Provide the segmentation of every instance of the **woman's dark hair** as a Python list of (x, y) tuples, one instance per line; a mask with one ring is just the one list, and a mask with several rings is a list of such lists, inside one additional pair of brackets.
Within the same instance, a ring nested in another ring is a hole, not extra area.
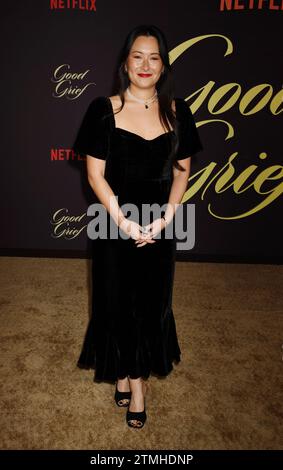
[(118, 59), (118, 66), (117, 81), (118, 93), (122, 103), (118, 112), (121, 111), (124, 105), (124, 92), (130, 84), (127, 72), (125, 70), (125, 64), (135, 39), (140, 36), (154, 36), (158, 42), (160, 55), (164, 67), (164, 71), (161, 75), (156, 85), (159, 101), (159, 117), (162, 124), (169, 131), (171, 131), (169, 124), (170, 123), (174, 132), (168, 134), (171, 144), (171, 150), (169, 156), (174, 166), (179, 170), (184, 171), (184, 169), (175, 159), (179, 144), (179, 127), (177, 119), (172, 110), (171, 104), (174, 97), (174, 86), (172, 70), (169, 60), (167, 41), (162, 31), (157, 27), (153, 25), (141, 25), (136, 27), (128, 33)]

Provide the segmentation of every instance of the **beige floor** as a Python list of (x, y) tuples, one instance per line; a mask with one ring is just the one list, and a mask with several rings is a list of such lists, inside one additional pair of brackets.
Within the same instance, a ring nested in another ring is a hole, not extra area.
[(203, 263), (177, 263), (174, 288), (174, 312), (183, 359), (166, 379), (150, 378), (150, 388), (147, 398), (148, 421), (142, 430), (129, 429), (125, 421), (125, 410), (117, 408), (113, 400), (114, 386), (108, 383), (94, 384), (92, 371), (79, 370), (76, 365), (89, 314), (90, 260), (62, 259), (2, 257), (0, 261), (1, 349), (1, 428), (0, 448), (5, 449), (282, 449), (283, 421), (282, 397), (283, 340), (282, 329), (283, 297), (283, 266)]

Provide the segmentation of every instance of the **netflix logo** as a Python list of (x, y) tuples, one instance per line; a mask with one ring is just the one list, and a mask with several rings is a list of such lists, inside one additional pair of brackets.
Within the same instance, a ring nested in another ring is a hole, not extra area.
[(79, 10), (96, 11), (96, 0), (50, 0), (50, 9), (53, 10), (60, 10), (75, 9)]
[(263, 9), (268, 10), (283, 11), (283, 0), (220, 0), (220, 11), (224, 11), (255, 10), (261, 10)]
[(86, 157), (75, 153), (73, 149), (67, 148), (52, 148), (50, 151), (50, 161), (54, 162), (57, 161), (85, 161)]

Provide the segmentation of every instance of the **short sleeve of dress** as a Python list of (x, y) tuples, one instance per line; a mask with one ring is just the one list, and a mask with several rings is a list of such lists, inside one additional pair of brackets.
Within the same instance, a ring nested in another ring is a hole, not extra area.
[(106, 160), (108, 151), (108, 120), (103, 118), (107, 114), (105, 104), (105, 100), (102, 96), (96, 98), (90, 103), (84, 116), (75, 141), (73, 147), (74, 150), (80, 154), (88, 155), (102, 160)]
[(176, 116), (179, 122), (179, 128), (180, 140), (179, 147), (177, 151), (176, 160), (181, 160), (191, 156), (204, 149), (202, 145), (196, 125), (194, 119), (193, 115), (189, 106), (185, 100), (181, 98), (175, 98), (176, 108)]

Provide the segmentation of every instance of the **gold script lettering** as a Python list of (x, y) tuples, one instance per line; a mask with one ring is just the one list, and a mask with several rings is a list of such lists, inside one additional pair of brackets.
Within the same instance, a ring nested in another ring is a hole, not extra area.
[(88, 69), (84, 72), (78, 73), (76, 72), (72, 73), (64, 70), (70, 70), (70, 64), (63, 64), (55, 69), (52, 79), (51, 77), (52, 83), (56, 83), (55, 89), (55, 93), (53, 93), (53, 97), (57, 98), (61, 98), (65, 96), (67, 99), (72, 100), (76, 99), (90, 86), (95, 84), (95, 82), (90, 82), (81, 87), (77, 86), (78, 85), (73, 86), (72, 83), (73, 80), (78, 80), (82, 81), (86, 76), (90, 70)]
[(77, 228), (70, 228), (70, 223), (77, 223), (81, 222), (86, 215), (84, 212), (81, 216), (76, 216), (64, 215), (69, 212), (67, 208), (61, 208), (54, 213), (52, 217), (51, 223), (54, 227), (52, 236), (55, 238), (59, 238), (63, 237), (66, 239), (73, 239), (79, 236), (82, 231), (87, 227), (87, 225)]
[[(226, 220), (239, 219), (253, 215), (269, 205), (283, 194), (283, 165), (274, 165), (261, 169), (259, 165), (253, 164), (241, 171), (237, 170), (237, 162), (238, 152), (234, 152), (223, 165), (216, 162), (211, 162), (189, 178), (190, 186), (183, 196), (182, 203), (188, 200), (201, 190), (201, 199), (203, 200), (208, 189), (212, 188), (216, 194), (220, 194), (231, 191), (238, 196), (249, 190), (261, 196), (261, 200), (248, 210), (243, 210), (238, 214), (227, 216), (217, 214), (210, 201), (208, 205), (208, 210), (211, 215), (217, 218)], [(283, 112), (283, 88), (275, 92), (271, 84), (267, 83), (258, 84), (252, 87), (243, 94), (242, 91), (243, 87), (238, 83), (228, 83), (216, 88), (215, 81), (209, 81), (185, 99), (191, 102), (190, 107), (194, 114), (206, 101), (208, 110), (211, 115), (218, 115), (230, 110), (237, 104), (240, 113), (244, 116), (254, 115), (269, 105), (269, 110), (274, 117)], [(224, 57), (230, 56), (233, 52), (233, 44), (228, 37), (218, 34), (209, 34), (196, 37), (183, 42), (170, 51), (170, 64), (174, 63), (184, 52), (202, 41), (220, 39), (224, 41), (226, 46)], [(226, 140), (233, 138), (235, 134), (233, 125), (225, 120), (212, 118), (196, 123), (197, 127), (219, 123), (227, 128)], [(259, 159), (264, 160), (268, 155), (264, 152), (260, 152)], [(270, 184), (279, 180), (278, 184)]]
[[(260, 202), (250, 209), (242, 213), (231, 216), (218, 215), (212, 208), (212, 204), (208, 203), (208, 210), (210, 214), (219, 219), (231, 220), (243, 218), (252, 215), (266, 207), (283, 194), (283, 165), (273, 165), (260, 171), (254, 178), (254, 180), (244, 187), (244, 185), (258, 169), (258, 165), (251, 165), (242, 171), (240, 174), (236, 175), (236, 169), (232, 162), (238, 155), (237, 151), (229, 157), (228, 161), (216, 174), (212, 176), (213, 172), (218, 166), (216, 162), (211, 162), (208, 166), (191, 176), (188, 180), (193, 182), (196, 178), (196, 182), (191, 185), (184, 195), (182, 202), (189, 200), (194, 195), (203, 188), (201, 199), (204, 200), (204, 195), (208, 188), (215, 182), (214, 188), (216, 193), (219, 194), (224, 192), (231, 188), (235, 194), (241, 194), (252, 188), (258, 195), (267, 195)], [(269, 181), (275, 181), (282, 180), (279, 184), (265, 190), (261, 187)], [(268, 156), (264, 153), (258, 156), (262, 160)]]

